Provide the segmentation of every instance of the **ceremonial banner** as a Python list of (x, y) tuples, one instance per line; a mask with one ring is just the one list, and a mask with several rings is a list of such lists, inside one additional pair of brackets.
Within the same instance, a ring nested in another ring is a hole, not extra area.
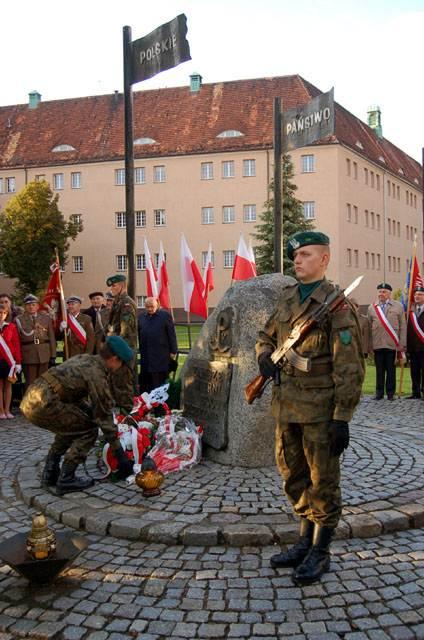
[(207, 318), (207, 308), (204, 296), (204, 284), (202, 276), (196, 263), (193, 258), (183, 234), (181, 240), (181, 275), (183, 291), (184, 310), (189, 313), (193, 313), (199, 315), (204, 318)]
[(46, 292), (40, 304), (40, 309), (46, 311), (52, 319), (56, 337), (57, 339), (60, 335), (60, 324), (63, 318), (61, 308), (61, 290), (60, 267), (58, 261), (57, 261), (50, 266), (51, 275), (47, 285)]

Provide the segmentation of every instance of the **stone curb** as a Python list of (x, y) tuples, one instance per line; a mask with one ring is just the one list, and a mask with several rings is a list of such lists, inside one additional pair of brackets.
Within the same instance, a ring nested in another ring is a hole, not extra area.
[[(247, 516), (234, 523), (217, 518), (217, 513), (210, 519), (206, 514), (197, 521), (189, 521), (172, 513), (156, 511), (149, 512), (136, 507), (115, 506), (94, 496), (87, 498), (86, 494), (70, 494), (61, 498), (40, 487), (38, 477), (33, 465), (19, 468), (15, 481), (2, 480), (0, 489), (2, 497), (9, 502), (19, 499), (29, 506), (41, 511), (54, 520), (72, 528), (100, 535), (109, 535), (116, 538), (174, 545), (181, 544), (188, 546), (215, 546), (221, 544), (237, 547), (248, 546), (266, 546), (275, 543), (282, 545), (294, 543), (298, 538), (297, 524), (283, 513), (279, 523), (275, 515)], [(416, 490), (389, 500), (369, 502), (354, 508), (347, 508), (336, 530), (335, 539), (367, 538), (402, 530), (424, 526), (424, 490)], [(39, 459), (31, 461), (37, 463)]]

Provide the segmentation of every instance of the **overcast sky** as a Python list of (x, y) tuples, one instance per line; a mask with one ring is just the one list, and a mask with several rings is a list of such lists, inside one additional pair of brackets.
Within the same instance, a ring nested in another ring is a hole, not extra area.
[(189, 73), (200, 72), (204, 82), (293, 74), (299, 74), (324, 92), (334, 86), (336, 100), (361, 119), (366, 121), (367, 108), (374, 103), (382, 108), (383, 135), (420, 162), (424, 144), (423, 89), (422, 70), (423, 66), (424, 0), (185, 0), (119, 0), (113, 3), (102, 0), (73, 0), (65, 3), (60, 0), (15, 0), (7, 4), (0, 21), (0, 47), (2, 66), (0, 106), (27, 102), (29, 92), (35, 89), (47, 100), (101, 94), (123, 89), (122, 68), (122, 26), (131, 25), (133, 39), (137, 39), (181, 13), (186, 13), (192, 60), (133, 87), (138, 90), (187, 84)]

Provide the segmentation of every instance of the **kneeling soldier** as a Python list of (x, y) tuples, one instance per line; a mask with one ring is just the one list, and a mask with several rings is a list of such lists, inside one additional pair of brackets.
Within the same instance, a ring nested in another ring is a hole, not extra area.
[[(47, 456), (46, 462), (42, 475), (42, 486), (56, 486), (59, 494), (83, 490), (93, 485), (93, 479), (76, 477), (75, 472), (79, 464), (85, 462), (89, 452), (94, 445), (100, 428), (118, 461), (118, 477), (124, 479), (132, 473), (133, 463), (128, 460), (120, 444), (112, 415), (113, 400), (110, 387), (110, 382), (113, 375), (123, 364), (132, 361), (135, 353), (120, 336), (111, 336), (106, 342), (99, 355), (94, 356), (87, 354), (79, 355), (46, 372), (27, 389), (21, 404), (21, 410), (25, 417), (34, 424), (55, 434), (55, 438)], [(62, 455), (64, 458), (62, 467), (59, 466)]]

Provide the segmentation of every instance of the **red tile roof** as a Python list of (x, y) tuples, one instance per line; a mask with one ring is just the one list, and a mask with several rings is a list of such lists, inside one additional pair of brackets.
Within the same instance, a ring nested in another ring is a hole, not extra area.
[[(135, 146), (135, 158), (254, 149), (272, 147), (273, 131), (273, 97), (281, 97), (285, 110), (305, 103), (322, 92), (299, 76), (288, 76), (224, 82), (203, 85), (198, 93), (191, 93), (189, 86), (134, 92), (134, 139), (145, 137), (153, 138), (158, 143), (150, 145)], [(122, 93), (71, 99), (42, 102), (33, 110), (26, 105), (0, 107), (0, 168), (31, 167), (124, 159), (123, 100)], [(371, 129), (341, 106), (336, 104), (336, 135), (326, 143), (342, 143), (397, 175), (400, 167), (404, 173), (401, 177), (416, 185), (415, 178), (421, 183), (421, 165), (385, 139), (378, 139)], [(232, 138), (217, 138), (218, 133), (230, 129), (240, 130), (244, 136)], [(70, 152), (51, 152), (59, 144), (69, 144), (76, 149)], [(357, 145), (358, 140), (363, 145), (361, 150)]]

